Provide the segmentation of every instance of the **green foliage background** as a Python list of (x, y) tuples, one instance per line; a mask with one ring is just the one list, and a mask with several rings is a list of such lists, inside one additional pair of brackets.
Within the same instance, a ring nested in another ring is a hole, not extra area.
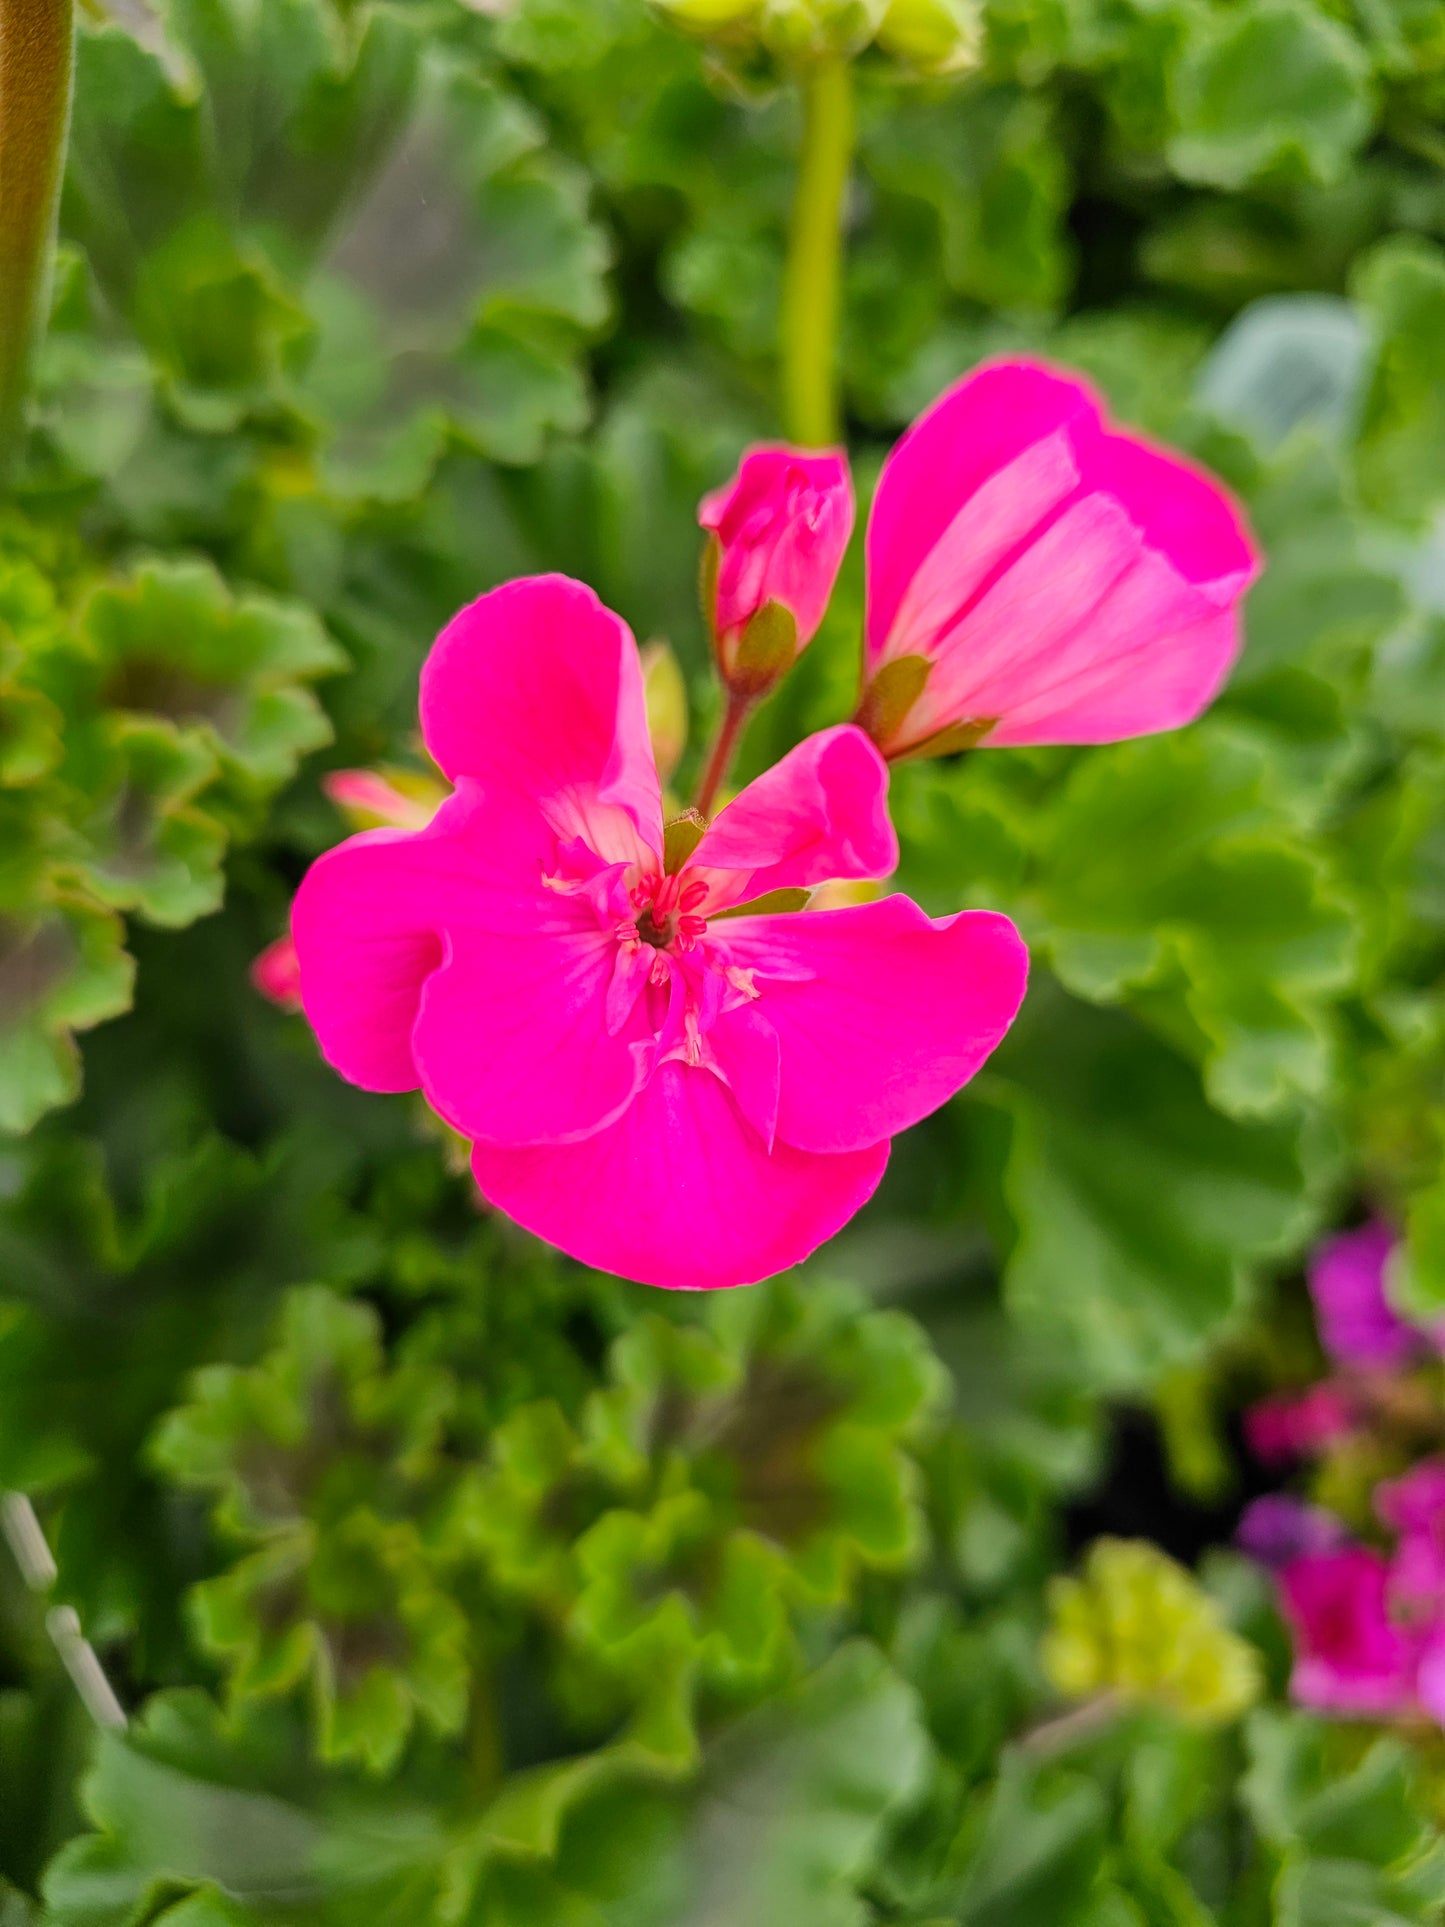
[[(890, 440), (939, 388), (988, 352), (1042, 351), (1092, 375), (1123, 418), (1208, 460), (1245, 499), (1270, 559), (1230, 691), (1193, 729), (1113, 749), (979, 754), (896, 772), (904, 884), (931, 909), (1006, 908), (1033, 946), (1035, 982), (1019, 1027), (966, 1094), (899, 1144), (880, 1199), (800, 1276), (693, 1303), (590, 1275), (488, 1217), (416, 1104), (347, 1089), (246, 979), (308, 859), (343, 832), (316, 783), (324, 769), (412, 758), (416, 670), (458, 604), (514, 573), (564, 568), (681, 656), (705, 721), (711, 700), (695, 596), (696, 500), (776, 418), (776, 317), (800, 123), (793, 93), (668, 31), (638, 1), (176, 0), (83, 14), (56, 286), (24, 466), (0, 522), (0, 1479), (35, 1499), (73, 1605), (134, 1716), (129, 1732), (93, 1732), (9, 1560), (0, 1553), (0, 1920), (7, 1926), (864, 1927), (1330, 1927), (1439, 1920), (1445, 1898), (1438, 1747), (1319, 1725), (1283, 1705), (1287, 1653), (1257, 1578), (1224, 1554), (1204, 1565), (1214, 1613), (1259, 1649), (1267, 1700), (1241, 1722), (1193, 1720), (1167, 1692), (1094, 1729), (1061, 1727), (1040, 1656), (1049, 1579), (1068, 1560), (1063, 1511), (1100, 1477), (1110, 1400), (1153, 1410), (1184, 1488), (1220, 1495), (1222, 1412), (1303, 1355), (1294, 1278), (1310, 1238), (1362, 1202), (1408, 1227), (1414, 1309), (1445, 1304), (1445, 16), (1437, 0), (991, 0), (980, 71), (929, 82), (863, 57), (845, 275), (842, 393), (864, 492)], [(752, 768), (851, 705), (862, 590), (855, 553), (823, 632), (748, 737)]]

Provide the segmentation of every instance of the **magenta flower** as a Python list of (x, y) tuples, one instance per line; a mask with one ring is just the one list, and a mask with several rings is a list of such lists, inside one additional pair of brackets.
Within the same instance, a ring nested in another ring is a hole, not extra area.
[(1398, 1479), (1381, 1483), (1375, 1490), (1375, 1509), (1380, 1521), (1400, 1534), (1391, 1571), (1395, 1596), (1410, 1613), (1445, 1613), (1445, 1459), (1423, 1461)]
[[(712, 616), (722, 680), (749, 696), (763, 693), (813, 637), (822, 621), (853, 528), (854, 504), (846, 457), (840, 453), (813, 454), (785, 446), (761, 445), (748, 450), (731, 482), (702, 499), (698, 522), (715, 537), (716, 589)], [(749, 623), (771, 603), (786, 611), (795, 626), (780, 657), (776, 640), (766, 636), (756, 662), (738, 661)]]
[(788, 914), (781, 906), (825, 879), (884, 877), (897, 862), (882, 760), (863, 734), (847, 724), (810, 737), (702, 828), (686, 818), (665, 836), (659, 779), (647, 736), (639, 655), (627, 627), (580, 584), (552, 575), (507, 584), (462, 611), (441, 635), (422, 672), (421, 727), (429, 751), (456, 789), (425, 830), (364, 832), (322, 856), (304, 879), (292, 913), (306, 1010), (327, 1059), (349, 1080), (376, 1091), (421, 1088), (435, 1111), (474, 1144), (473, 1170), (485, 1197), (520, 1223), (587, 1263), (659, 1286), (709, 1288), (755, 1281), (801, 1260), (863, 1205), (883, 1174), (891, 1137), (940, 1105), (976, 1071), (1009, 1027), (1024, 992), (1027, 952), (1007, 918), (979, 911), (933, 921), (902, 895), (848, 908)]
[(1242, 1424), (1246, 1442), (1253, 1456), (1265, 1465), (1282, 1465), (1314, 1455), (1351, 1430), (1357, 1422), (1356, 1406), (1346, 1389), (1328, 1380), (1297, 1394), (1281, 1394), (1260, 1401), (1245, 1412)]
[(1414, 1703), (1419, 1643), (1390, 1617), (1390, 1567), (1382, 1555), (1358, 1545), (1296, 1558), (1279, 1573), (1281, 1604), (1292, 1629), (1295, 1651), (1290, 1693), (1302, 1704), (1324, 1711), (1367, 1717), (1389, 1717), (1410, 1711)]
[(902, 437), (883, 468), (867, 531), (868, 598), (861, 721), (890, 758), (927, 747), (1100, 743), (1173, 728), (1194, 719), (1216, 695), (1240, 647), (1239, 603), (1260, 563), (1239, 511), (1216, 482), (1178, 457), (1108, 428), (1100, 403), (1086, 384), (1061, 371), (1029, 361), (1000, 361), (982, 365), (941, 397)]
[(1391, 1230), (1377, 1219), (1334, 1237), (1317, 1248), (1309, 1265), (1308, 1281), (1323, 1346), (1338, 1364), (1363, 1369), (1392, 1369), (1407, 1363), (1421, 1350), (1426, 1335), (1394, 1313), (1385, 1294), (1385, 1269), (1398, 1241)]

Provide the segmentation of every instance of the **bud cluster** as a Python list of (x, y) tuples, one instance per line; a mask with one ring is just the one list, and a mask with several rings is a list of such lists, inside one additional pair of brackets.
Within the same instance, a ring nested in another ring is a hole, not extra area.
[(830, 57), (851, 57), (870, 45), (924, 73), (960, 72), (977, 64), (981, 42), (981, 17), (977, 0), (652, 0), (652, 4), (669, 22), (698, 37), (727, 46), (760, 49), (790, 63)]

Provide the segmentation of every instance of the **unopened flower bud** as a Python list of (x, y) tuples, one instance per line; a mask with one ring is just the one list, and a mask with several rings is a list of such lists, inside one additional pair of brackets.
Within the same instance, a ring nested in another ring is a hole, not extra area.
[(699, 509), (700, 525), (712, 533), (704, 559), (704, 602), (722, 678), (735, 693), (756, 697), (773, 686), (815, 634), (825, 612), (852, 529), (854, 508), (846, 457), (840, 453), (811, 454), (786, 446), (761, 446), (748, 451), (731, 483), (705, 497)]
[(665, 785), (675, 771), (685, 748), (688, 734), (688, 705), (686, 683), (674, 653), (664, 640), (654, 639), (643, 646), (640, 656), (643, 671), (646, 712), (650, 738), (660, 778)]
[(351, 769), (331, 772), (321, 779), (322, 790), (356, 831), (382, 827), (416, 830), (426, 826), (448, 793), (446, 787), (435, 778), (412, 771), (390, 768), (379, 770)]
[(888, 0), (764, 0), (760, 24), (762, 38), (772, 51), (786, 59), (858, 53), (873, 38), (886, 11)]
[(958, 73), (977, 65), (981, 52), (982, 28), (978, 0), (892, 0), (876, 35), (879, 48), (927, 74)]
[(252, 986), (269, 1001), (285, 1010), (294, 1012), (301, 1010), (300, 968), (295, 945), (289, 933), (269, 944), (253, 961), (249, 973)]
[(764, 0), (650, 0), (653, 7), (669, 23), (689, 33), (706, 38), (736, 38), (756, 23)]

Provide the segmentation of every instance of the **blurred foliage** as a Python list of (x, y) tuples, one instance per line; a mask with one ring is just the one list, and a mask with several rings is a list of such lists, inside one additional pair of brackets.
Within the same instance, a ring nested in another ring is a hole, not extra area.
[[(644, 0), (105, 0), (82, 11), (60, 258), (24, 467), (0, 525), (0, 1481), (34, 1495), (73, 1604), (135, 1717), (128, 1732), (93, 1735), (0, 1548), (0, 1920), (7, 1926), (863, 1927), (1338, 1927), (1442, 1918), (1440, 1752), (1283, 1711), (1279, 1628), (1245, 1567), (1216, 1560), (1195, 1580), (1153, 1551), (1102, 1542), (1071, 1581), (1063, 1510), (1100, 1476), (1107, 1396), (1178, 1406), (1212, 1362), (1289, 1358), (1289, 1277), (1319, 1227), (1367, 1203), (1408, 1226), (1417, 1306), (1445, 1304), (1445, 21), (1435, 0), (989, 0), (985, 7), (856, 8), (858, 148), (849, 206), (841, 377), (861, 489), (914, 411), (986, 353), (1043, 351), (1091, 375), (1121, 418), (1210, 462), (1243, 498), (1268, 554), (1239, 671), (1209, 717), (1176, 736), (1088, 751), (982, 753), (896, 772), (903, 883), (933, 910), (995, 904), (1024, 927), (1036, 959), (1025, 1019), (968, 1093), (901, 1142), (877, 1203), (803, 1275), (713, 1302), (672, 1301), (581, 1272), (480, 1210), (414, 1103), (347, 1089), (245, 978), (309, 858), (344, 831), (317, 777), (377, 761), (414, 770), (416, 669), (455, 607), (510, 574), (555, 567), (580, 575), (682, 666), (667, 713), (710, 716), (693, 510), (749, 437), (776, 434), (775, 331), (800, 119), (775, 51), (848, 11), (775, 1), (762, 52), (677, 32)], [(823, 632), (749, 734), (750, 769), (852, 706), (863, 577), (856, 545)], [(1109, 1719), (1074, 1721), (1055, 1695), (1115, 1691)]]

